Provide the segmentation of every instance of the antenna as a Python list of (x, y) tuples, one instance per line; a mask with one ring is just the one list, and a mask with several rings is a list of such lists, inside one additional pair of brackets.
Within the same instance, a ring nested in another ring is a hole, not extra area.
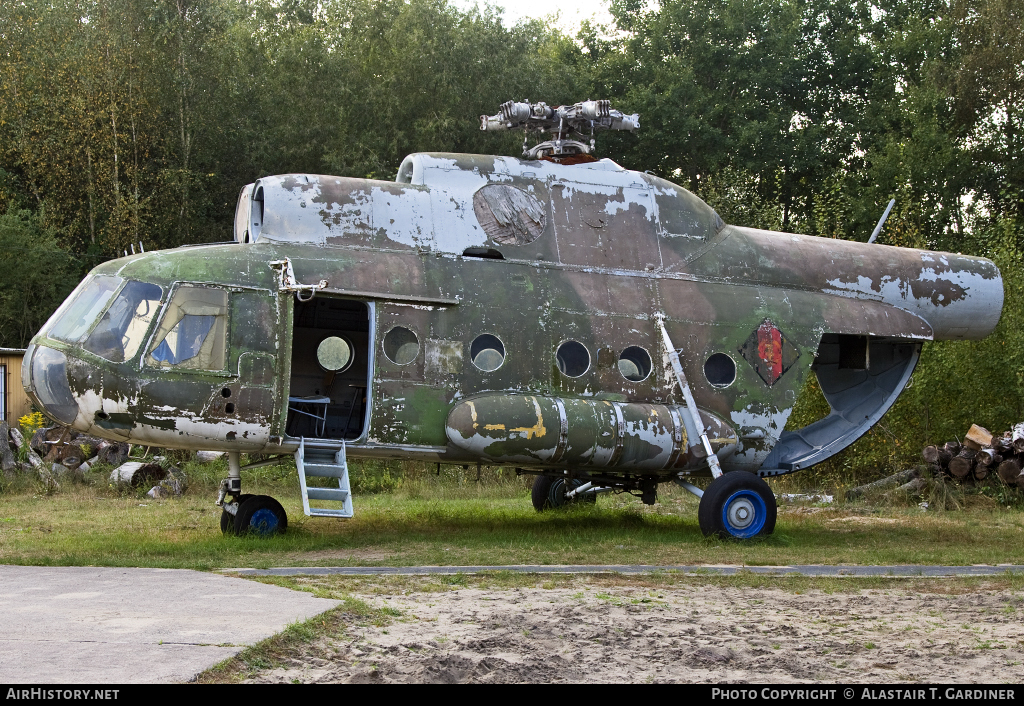
[[(480, 115), (480, 130), (487, 131), (524, 130), (523, 157), (530, 159), (559, 158), (590, 154), (595, 145), (594, 135), (599, 130), (626, 130), (631, 132), (639, 128), (639, 114), (626, 115), (611, 108), (608, 100), (588, 100), (569, 106), (549, 106), (544, 102), (531, 103), (527, 100), (522, 102), (509, 101), (500, 105), (500, 112), (494, 116)], [(551, 135), (552, 139), (545, 140), (530, 148), (527, 144), (527, 135), (532, 132)], [(589, 138), (589, 145), (580, 140)]]
[(875, 228), (867, 243), (870, 244), (874, 242), (879, 234), (883, 226), (895, 203), (895, 198), (890, 200), (890, 201), (881, 218)]

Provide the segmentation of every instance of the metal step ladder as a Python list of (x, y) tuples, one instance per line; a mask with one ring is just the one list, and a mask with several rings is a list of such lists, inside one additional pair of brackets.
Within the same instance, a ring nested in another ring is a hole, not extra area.
[[(295, 456), (302, 496), (304, 513), (308, 516), (319, 516), (348, 518), (353, 516), (353, 509), (344, 440), (339, 443), (322, 440), (307, 441), (300, 437), (300, 444)], [(310, 477), (320, 477), (337, 478), (338, 488), (309, 487), (306, 480)], [(310, 500), (323, 500), (341, 503), (342, 507), (330, 508), (310, 508)]]

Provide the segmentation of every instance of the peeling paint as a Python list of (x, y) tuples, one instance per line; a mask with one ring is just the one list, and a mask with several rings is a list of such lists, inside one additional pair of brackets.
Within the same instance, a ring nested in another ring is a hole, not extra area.
[[(295, 330), (296, 297), (365, 302), (370, 320), (358, 334), (366, 378), (353, 394), (367, 396), (362, 432), (347, 445), (351, 457), (411, 457), (457, 463), (515, 463), (525, 468), (598, 469), (665, 479), (679, 472), (700, 473), (705, 466), (682, 425), (680, 397), (653, 321), (662, 313), (723, 469), (758, 471), (776, 445), (822, 341), (836, 334), (866, 336), (895, 350), (906, 341), (986, 336), (998, 320), (1003, 296), (999, 271), (985, 259), (726, 226), (711, 207), (678, 185), (604, 161), (575, 165), (476, 155), (416, 154), (403, 162), (397, 183), (317, 175), (287, 175), (260, 179), (237, 217), (252, 241), (146, 253), (102, 264), (92, 272), (158, 284), (166, 293), (153, 322), (161, 321), (175, 286), (222, 287), (230, 293), (230, 327), (222, 370), (157, 369), (147, 366), (148, 338), (134, 359), (115, 364), (45, 333), (70, 305), (66, 303), (33, 342), (68, 354), (68, 384), (79, 408), (74, 427), (102, 436), (161, 446), (280, 452), (296, 443), (285, 434), (294, 355), (319, 342)], [(486, 370), (467, 360), (474, 340), (485, 333), (499, 338), (504, 348), (498, 368)], [(383, 337), (399, 325), (414, 336), (415, 357), (398, 364), (383, 353)], [(557, 347), (569, 339), (586, 347), (590, 366), (574, 377), (560, 371)], [(719, 352), (738, 362), (732, 381), (712, 384), (705, 375), (705, 362)], [(622, 351), (639, 348), (649, 356), (651, 369), (642, 376), (620, 368)], [(290, 289), (270, 262), (292, 263)], [(330, 383), (314, 368), (309, 388)]]

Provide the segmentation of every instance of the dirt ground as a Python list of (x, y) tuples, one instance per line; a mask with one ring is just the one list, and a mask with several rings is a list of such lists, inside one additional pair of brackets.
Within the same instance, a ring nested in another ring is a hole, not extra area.
[(398, 613), (386, 627), (349, 626), (341, 637), (321, 638), (292, 656), (289, 665), (257, 673), (254, 682), (405, 682), (428, 683), (481, 682), (506, 683), (531, 682), (869, 682), (996, 683), (1019, 680), (1024, 652), (1024, 593), (983, 591), (959, 595), (914, 592), (904, 589), (869, 589), (834, 592), (704, 586), (673, 588), (579, 586), (574, 588), (464, 589), (445, 592), (356, 596), (374, 606)]

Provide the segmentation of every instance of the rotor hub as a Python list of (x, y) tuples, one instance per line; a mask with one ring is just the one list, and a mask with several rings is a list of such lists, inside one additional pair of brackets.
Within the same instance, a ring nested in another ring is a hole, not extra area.
[[(484, 131), (497, 131), (522, 129), (528, 134), (532, 132), (551, 137), (530, 148), (524, 135), (523, 156), (529, 159), (583, 155), (589, 155), (595, 145), (594, 134), (600, 130), (622, 130), (633, 131), (639, 128), (639, 114), (625, 115), (620, 111), (612, 109), (608, 100), (588, 100), (569, 106), (549, 106), (541, 101), (537, 103), (508, 101), (500, 106), (500, 112), (492, 116), (482, 115), (480, 129)], [(589, 145), (583, 141), (589, 138)]]

